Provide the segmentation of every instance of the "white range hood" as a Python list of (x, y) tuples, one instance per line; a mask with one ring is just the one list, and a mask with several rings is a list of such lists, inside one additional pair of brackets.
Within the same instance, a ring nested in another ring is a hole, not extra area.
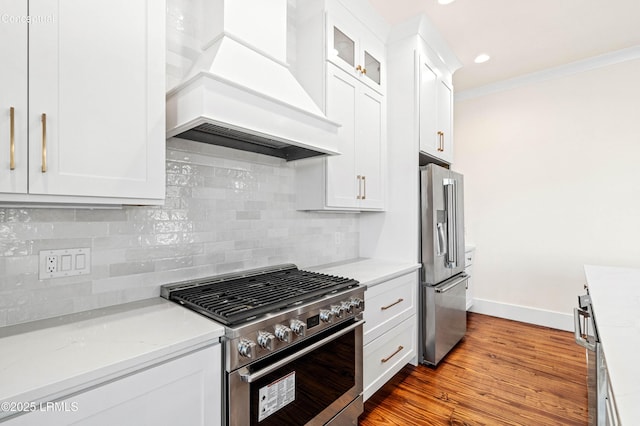
[(204, 39), (209, 40), (185, 81), (167, 93), (167, 138), (176, 137), (256, 152), (292, 160), (320, 155), (337, 154), (339, 124), (329, 121), (291, 73), (286, 62), (287, 37), (287, 0), (205, 0), (203, 4), (203, 20), (206, 24)]

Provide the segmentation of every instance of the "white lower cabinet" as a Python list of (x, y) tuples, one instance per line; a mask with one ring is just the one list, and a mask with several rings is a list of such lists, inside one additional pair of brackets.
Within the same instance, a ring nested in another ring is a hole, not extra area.
[(417, 301), (418, 279), (417, 272), (413, 272), (368, 288), (365, 297), (364, 354), (364, 401), (372, 395), (407, 364), (417, 358)]
[(415, 316), (403, 322), (398, 326), (393, 328), (382, 336), (365, 346), (364, 351), (364, 399), (365, 401), (370, 397), (417, 355), (416, 349), (417, 323)]
[(464, 272), (470, 277), (467, 281), (466, 296), (466, 309), (469, 310), (473, 304), (473, 267), (473, 263), (475, 250), (475, 246), (467, 246), (465, 249), (465, 263)]
[(36, 410), (9, 420), (6, 426), (23, 426), (36, 425), (61, 426), (70, 424), (88, 426), (118, 425), (125, 426), (152, 425), (156, 426), (193, 425), (221, 425), (221, 373), (221, 348), (219, 344), (208, 347), (140, 371), (55, 402), (38, 404)]

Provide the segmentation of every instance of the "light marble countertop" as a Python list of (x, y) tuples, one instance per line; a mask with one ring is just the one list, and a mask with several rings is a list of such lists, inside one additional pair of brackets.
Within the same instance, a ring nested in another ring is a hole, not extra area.
[(419, 269), (421, 265), (418, 262), (414, 263), (371, 258), (360, 258), (352, 260), (307, 268), (302, 268), (307, 270), (356, 279), (363, 285), (370, 287)]
[[(50, 401), (204, 347), (217, 343), (224, 332), (223, 326), (175, 303), (159, 298), (144, 300), (35, 322), (0, 328), (0, 402), (19, 402), (38, 403)], [(0, 418), (15, 414), (0, 411)]]
[(638, 362), (638, 353), (640, 349), (640, 316), (638, 312), (640, 305), (640, 269), (585, 265), (585, 272), (597, 327), (605, 358), (612, 388), (621, 424), (626, 425), (640, 424), (640, 362)]

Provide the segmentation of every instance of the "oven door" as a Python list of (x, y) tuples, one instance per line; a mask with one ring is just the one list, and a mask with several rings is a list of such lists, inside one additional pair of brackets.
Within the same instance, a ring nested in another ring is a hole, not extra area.
[(357, 424), (357, 418), (362, 412), (362, 395), (363, 385), (362, 328), (364, 321), (351, 320), (327, 330), (292, 347), (230, 373), (228, 383), (228, 425), (257, 425), (264, 426), (301, 425), (305, 424), (318, 425), (326, 424), (340, 413), (340, 420), (334, 419), (336, 424)]

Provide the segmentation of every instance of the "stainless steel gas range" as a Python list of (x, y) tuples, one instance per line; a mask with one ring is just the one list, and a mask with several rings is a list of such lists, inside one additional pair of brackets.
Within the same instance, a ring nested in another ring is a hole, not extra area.
[(160, 295), (225, 325), (225, 335), (223, 339), (224, 369), (225, 417), (227, 425), (357, 425), (357, 418), (363, 412), (362, 390), (362, 332), (365, 289), (356, 280), (300, 270), (294, 265), (289, 264), (162, 286)]

